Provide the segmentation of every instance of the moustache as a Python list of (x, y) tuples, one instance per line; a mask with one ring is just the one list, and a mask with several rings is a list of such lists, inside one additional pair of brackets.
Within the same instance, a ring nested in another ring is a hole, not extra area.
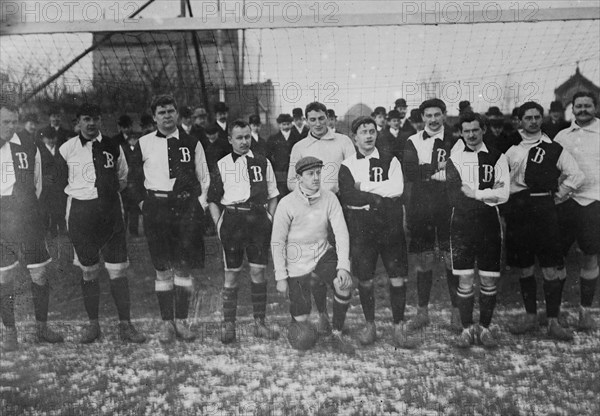
[(589, 111), (583, 110), (581, 111), (576, 113), (575, 115), (591, 115), (591, 113), (587, 112)]

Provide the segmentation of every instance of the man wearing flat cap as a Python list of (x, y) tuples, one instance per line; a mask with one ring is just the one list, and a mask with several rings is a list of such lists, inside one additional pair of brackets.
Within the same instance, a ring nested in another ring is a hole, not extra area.
[[(349, 239), (347, 227), (339, 201), (333, 193), (322, 187), (321, 175), (325, 173), (323, 161), (313, 156), (306, 156), (299, 159), (294, 165), (297, 186), (292, 192), (282, 199), (275, 214), (271, 239), (271, 245), (278, 292), (289, 294), (290, 304), (290, 313), (294, 321), (304, 322), (308, 320), (311, 309), (311, 293), (316, 285), (325, 289), (319, 291), (320, 301), (316, 302), (319, 312), (319, 328), (331, 332), (328, 317), (321, 310), (320, 304), (326, 304), (327, 293), (326, 285), (330, 286), (334, 291), (333, 314), (333, 330), (331, 334), (331, 342), (340, 353), (353, 354), (355, 350), (342, 334), (346, 314), (351, 297), (352, 279), (350, 274)], [(329, 227), (335, 236), (335, 247), (328, 241)], [(312, 110), (306, 112), (310, 119)]]
[(542, 123), (542, 131), (553, 141), (555, 137), (560, 131), (570, 127), (570, 123), (564, 119), (564, 109), (562, 103), (559, 101), (553, 101), (550, 106), (549, 117), (546, 121)]
[(266, 146), (266, 156), (272, 164), (275, 174), (280, 197), (281, 198), (289, 193), (287, 185), (287, 178), (291, 152), (293, 147), (300, 139), (300, 134), (293, 134), (296, 127), (292, 127), (293, 119), (289, 114), (280, 114), (276, 120), (279, 127), (279, 131), (270, 137)]

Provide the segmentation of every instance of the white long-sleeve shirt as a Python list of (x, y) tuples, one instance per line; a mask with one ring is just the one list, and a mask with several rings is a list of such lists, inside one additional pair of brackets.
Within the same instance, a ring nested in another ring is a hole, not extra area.
[[(1, 176), (0, 185), (0, 196), (11, 196), (16, 182), (16, 174), (12, 156), (11, 143), (21, 146), (21, 141), (19, 136), (15, 133), (8, 143), (7, 141), (0, 149)], [(36, 147), (34, 171), (34, 183), (37, 197), (41, 196), (42, 186), (41, 157), (39, 150)]]
[(486, 180), (486, 178), (481, 178), (478, 153), (483, 152), (489, 153), (488, 147), (482, 143), (481, 147), (476, 151), (468, 151), (465, 146), (462, 151), (452, 152), (450, 159), (460, 175), (463, 184), (465, 184), (475, 191), (475, 199), (481, 201), (490, 206), (494, 206), (502, 204), (508, 201), (510, 193), (510, 173), (506, 156), (502, 153), (493, 168), (494, 178), (494, 188), (479, 189), (481, 182)]
[[(505, 153), (509, 164), (511, 181), (510, 188), (511, 195), (529, 188), (525, 182), (525, 174), (528, 162), (528, 155), (532, 147), (536, 146), (542, 141), (551, 144), (551, 140), (543, 133), (541, 138), (537, 140), (528, 140), (524, 137), (520, 144), (513, 146)], [(584, 174), (579, 168), (576, 161), (566, 149), (563, 149), (556, 165), (557, 169), (561, 172), (561, 176), (559, 180), (558, 189), (555, 196), (557, 199), (561, 199), (568, 194), (579, 188), (585, 179)]]
[(573, 192), (572, 197), (576, 202), (583, 206), (588, 205), (595, 201), (600, 201), (600, 119), (595, 118), (593, 122), (585, 127), (580, 127), (574, 120), (569, 128), (563, 130), (558, 133), (554, 140), (558, 143), (573, 156), (585, 176), (583, 184)]

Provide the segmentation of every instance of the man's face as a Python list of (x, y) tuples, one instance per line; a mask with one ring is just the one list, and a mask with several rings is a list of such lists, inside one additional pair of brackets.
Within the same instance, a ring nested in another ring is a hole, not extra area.
[(260, 125), (254, 124), (250, 124), (250, 129), (252, 133), (258, 133), (260, 128)]
[(93, 139), (98, 136), (101, 123), (101, 115), (92, 116), (84, 114), (79, 116), (78, 125), (80, 129), (81, 134), (87, 139)]
[(355, 137), (355, 143), (358, 149), (364, 154), (369, 154), (375, 147), (377, 135), (377, 130), (375, 124), (368, 123), (360, 126), (357, 130)]
[(18, 119), (17, 113), (6, 108), (2, 107), (0, 110), (0, 140), (3, 142), (2, 145), (7, 142), (12, 138), (16, 131)]
[(572, 108), (573, 113), (575, 117), (577, 123), (582, 124), (586, 124), (592, 121), (596, 112), (596, 108), (591, 97), (578, 97), (574, 102)]
[(138, 138), (134, 137), (129, 137), (127, 140), (128, 144), (131, 146), (135, 146), (138, 141)]
[(206, 115), (202, 110), (196, 109), (193, 114), (193, 121), (194, 125), (202, 127), (206, 126), (205, 125), (207, 120), (207, 116)]
[(495, 137), (499, 137), (502, 133), (503, 131), (503, 127), (501, 126), (496, 126), (492, 125), (491, 128), (491, 130)]
[(461, 126), (462, 128), (462, 136), (469, 147), (473, 148), (477, 148), (481, 144), (483, 140), (483, 136), (485, 132), (485, 128), (479, 125), (479, 121), (476, 120), (471, 122), (463, 122)]
[(440, 108), (436, 107), (429, 107), (424, 110), (422, 117), (426, 127), (431, 131), (434, 132), (440, 131), (442, 129), (445, 118), (445, 114)]
[(25, 123), (24, 127), (26, 131), (32, 134), (35, 132), (36, 128), (36, 124), (35, 122), (30, 120)]
[(396, 118), (393, 118), (388, 121), (389, 126), (393, 129), (398, 130), (400, 126), (400, 119)]
[(549, 113), (550, 115), (551, 120), (556, 122), (560, 120), (562, 117), (562, 112), (558, 111), (552, 111)]
[(217, 112), (215, 115), (216, 119), (221, 123), (225, 123), (227, 122), (228, 112)]
[(522, 127), (524, 131), (530, 134), (535, 134), (540, 132), (541, 128), (542, 119), (542, 115), (539, 110), (534, 108), (535, 109), (530, 109), (525, 112), (521, 120)]
[(218, 131), (217, 133), (209, 134), (207, 134), (207, 136), (208, 140), (212, 143), (215, 142), (218, 138)]
[(512, 116), (510, 122), (511, 120), (511, 124), (515, 130), (518, 130), (520, 127), (520, 121), (518, 117), (519, 116)]
[(404, 118), (406, 115), (407, 111), (407, 107), (396, 107), (395, 109), (400, 113), (401, 119), (405, 119)]
[(173, 104), (169, 104), (165, 106), (157, 106), (154, 115), (154, 120), (156, 123), (159, 130), (169, 133), (173, 131), (177, 128), (178, 112)]
[(299, 175), (297, 175), (298, 180), (304, 189), (313, 192), (319, 191), (321, 184), (321, 167), (317, 167), (315, 168), (306, 170)]
[(251, 139), (251, 135), (250, 128), (247, 126), (243, 128), (237, 126), (232, 129), (231, 134), (229, 141), (232, 146), (234, 152), (238, 154), (243, 155), (247, 153), (250, 149)]
[(128, 136), (130, 135), (132, 130), (132, 126), (118, 126), (120, 132), (125, 135)]
[(304, 124), (304, 118), (302, 117), (298, 117), (293, 119), (294, 124), (299, 128), (302, 128)]
[(143, 135), (148, 134), (154, 131), (155, 131), (156, 128), (155, 128), (154, 124), (145, 124), (147, 125), (142, 125), (141, 128)]
[(332, 129), (336, 127), (337, 118), (335, 117), (328, 117), (327, 124), (328, 128), (330, 128)]
[(190, 126), (192, 122), (192, 117), (180, 117), (181, 123), (182, 124), (187, 125), (185, 126)]
[(378, 127), (383, 128), (385, 124), (385, 116), (382, 114), (379, 114), (375, 115), (374, 119)]
[(279, 123), (279, 127), (282, 132), (288, 132), (290, 131), (292, 127), (292, 123), (288, 122), (281, 122), (283, 123)]
[(50, 125), (54, 127), (56, 127), (60, 126), (61, 118), (60, 114), (51, 114), (49, 117)]
[(56, 146), (57, 142), (57, 137), (54, 137), (52, 138), (44, 136), (42, 139), (42, 140), (44, 144), (53, 148)]
[(307, 123), (309, 128), (312, 135), (318, 138), (322, 137), (326, 134), (328, 130), (327, 125), (327, 118), (326, 113), (322, 111), (313, 110), (307, 113)]

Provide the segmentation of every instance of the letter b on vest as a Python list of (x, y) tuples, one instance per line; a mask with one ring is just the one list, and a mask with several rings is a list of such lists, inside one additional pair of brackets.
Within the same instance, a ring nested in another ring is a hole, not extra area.
[(106, 151), (104, 151), (103, 154), (105, 155), (106, 161), (104, 168), (110, 168), (114, 167), (114, 155)]
[(544, 159), (545, 153), (544, 149), (540, 148), (537, 148), (535, 154), (531, 160), (531, 161), (535, 163), (540, 164), (542, 163)]
[(185, 147), (180, 147), (181, 155), (182, 156), (180, 161), (186, 163), (191, 161), (191, 154), (189, 149)]
[(490, 165), (484, 164), (486, 165), (482, 165), (483, 176), (482, 181), (488, 183), (492, 181), (493, 177), (493, 167)]
[(23, 152), (17, 152), (16, 155), (19, 161), (19, 169), (28, 169), (29, 167), (27, 154)]
[(252, 165), (254, 166), (250, 166), (250, 167), (252, 171), (253, 177), (252, 181), (255, 182), (259, 182), (263, 181), (263, 176), (261, 167), (256, 165)]

